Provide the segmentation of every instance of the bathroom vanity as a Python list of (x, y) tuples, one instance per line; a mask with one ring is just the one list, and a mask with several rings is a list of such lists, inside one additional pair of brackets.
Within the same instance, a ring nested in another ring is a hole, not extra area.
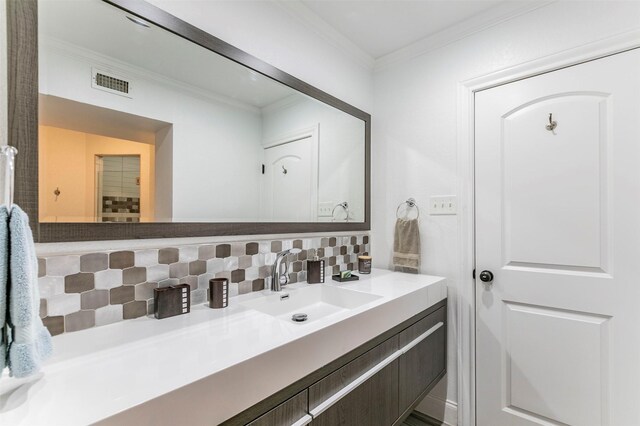
[[(299, 425), (372, 424), (391, 425), (411, 410), (445, 373), (446, 347), (446, 281), (440, 277), (404, 274), (374, 269), (372, 274), (347, 284), (296, 284), (288, 286), (280, 293), (256, 292), (231, 298), (229, 308), (215, 310), (202, 305), (193, 306), (190, 314), (161, 320), (145, 317), (54, 337), (56, 357), (47, 363), (41, 376), (20, 380), (2, 377), (0, 381), (0, 423), (15, 425), (48, 424), (52, 425), (101, 424), (206, 424)], [(299, 310), (308, 312), (308, 320), (301, 324), (290, 321), (291, 312)]]

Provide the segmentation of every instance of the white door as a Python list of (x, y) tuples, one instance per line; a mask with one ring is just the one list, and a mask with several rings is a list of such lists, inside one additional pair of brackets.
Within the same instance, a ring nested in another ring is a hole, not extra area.
[(315, 220), (315, 212), (317, 205), (317, 180), (312, 176), (316, 169), (312, 166), (312, 162), (315, 157), (312, 150), (313, 146), (311, 136), (298, 140), (271, 147), (265, 149), (265, 185), (263, 206), (265, 206), (266, 220), (280, 222), (298, 221), (306, 222)]
[[(634, 50), (476, 93), (476, 344), (477, 424), (481, 426), (523, 425), (587, 425), (640, 426), (640, 50)], [(492, 283), (483, 283), (478, 277), (484, 269), (494, 274)], [(557, 125), (549, 127), (549, 113)]]

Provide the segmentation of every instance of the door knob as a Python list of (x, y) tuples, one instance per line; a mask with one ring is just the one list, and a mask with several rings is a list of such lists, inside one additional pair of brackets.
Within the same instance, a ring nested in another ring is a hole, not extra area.
[(482, 282), (488, 283), (492, 282), (494, 277), (492, 272), (487, 270), (485, 270), (480, 273), (479, 277)]

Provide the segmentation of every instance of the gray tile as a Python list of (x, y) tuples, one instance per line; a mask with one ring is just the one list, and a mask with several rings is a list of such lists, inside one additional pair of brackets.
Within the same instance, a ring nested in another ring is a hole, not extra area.
[(318, 248), (316, 252), (316, 256), (318, 256), (318, 258), (324, 258), (325, 256), (325, 248)]
[(253, 255), (258, 253), (259, 251), (259, 244), (256, 242), (251, 242), (246, 244), (245, 251), (246, 255)]
[(179, 262), (190, 262), (198, 259), (198, 246), (184, 246), (179, 248)]
[(64, 332), (64, 316), (52, 316), (43, 318), (43, 323), (50, 333), (53, 336), (61, 334)]
[(198, 258), (201, 260), (208, 260), (216, 257), (216, 249), (215, 245), (203, 245), (198, 248)]
[(128, 268), (123, 270), (123, 284), (137, 284), (145, 282), (147, 279), (147, 269), (143, 267), (134, 267)]
[(109, 253), (109, 268), (114, 269), (123, 269), (133, 267), (135, 263), (135, 255), (133, 251), (120, 251), (116, 252)]
[(170, 269), (169, 274), (170, 278), (181, 278), (185, 277), (190, 274), (189, 273), (189, 267), (188, 263), (174, 263), (170, 265)]
[(179, 250), (176, 248), (165, 248), (159, 250), (158, 255), (158, 264), (170, 264), (175, 263), (179, 261)]
[(252, 282), (252, 291), (259, 291), (263, 290), (265, 286), (264, 279), (254, 279)]
[(350, 239), (350, 245), (354, 245), (357, 244), (357, 238), (356, 236), (352, 236)]
[(340, 254), (343, 255), (347, 254), (347, 247), (345, 246), (340, 246)]
[(239, 294), (244, 294), (252, 292), (252, 281), (248, 281), (246, 280), (241, 282), (240, 282), (238, 286), (238, 290)]
[(94, 273), (77, 273), (65, 277), (65, 293), (80, 293), (94, 289)]
[(365, 245), (369, 243), (369, 236), (364, 236), (363, 239), (363, 244)]
[(189, 274), (192, 275), (198, 275), (203, 274), (206, 272), (207, 268), (207, 262), (203, 260), (197, 260), (189, 263)]
[(134, 286), (129, 285), (127, 286), (123, 286), (114, 288), (110, 290), (110, 304), (122, 304), (133, 301), (135, 297), (135, 290)]
[(54, 277), (46, 276), (38, 279), (38, 285), (39, 289), (40, 297), (47, 299), (56, 295), (64, 294), (64, 277)]
[(81, 295), (81, 309), (86, 310), (94, 310), (105, 306), (109, 304), (109, 290), (93, 290), (92, 291), (86, 292)]
[(154, 315), (154, 300), (152, 299), (147, 301), (147, 315)]
[(49, 316), (60, 316), (69, 314), (76, 311), (79, 311), (81, 307), (81, 298), (80, 294), (76, 293), (69, 294), (64, 294), (56, 295), (47, 299), (47, 310)]
[(297, 254), (297, 259), (301, 261), (307, 260), (308, 256), (309, 258), (308, 252), (310, 251), (306, 250), (304, 250)]
[(80, 256), (80, 268), (81, 272), (96, 272), (108, 269), (109, 256), (105, 253), (91, 253)]
[(187, 284), (191, 287), (190, 288), (191, 291), (199, 289), (198, 288), (198, 278), (199, 277), (190, 275), (191, 276), (184, 277), (179, 280), (180, 285), (181, 284)]
[(293, 248), (303, 249), (303, 244), (302, 240), (297, 239), (299, 240), (293, 240)]
[(321, 239), (321, 247), (324, 248), (329, 247), (329, 238), (324, 237), (324, 238)]
[(247, 255), (243, 255), (238, 258), (238, 268), (243, 269), (244, 269), (248, 268), (252, 266), (252, 256)]
[(41, 319), (47, 316), (47, 300), (45, 299), (40, 299), (39, 315)]
[(271, 252), (276, 253), (281, 252), (282, 250), (282, 241), (272, 241), (271, 244)]
[(216, 246), (216, 257), (219, 258), (225, 258), (230, 256), (231, 254), (231, 246), (228, 244), (221, 244)]
[(147, 268), (147, 280), (149, 281), (158, 282), (169, 278), (169, 273), (170, 269), (169, 265), (165, 264), (161, 264), (159, 265), (155, 265)]
[(231, 272), (231, 282), (236, 283), (237, 283), (241, 282), (245, 280), (245, 273), (244, 269), (237, 269)]
[(44, 277), (46, 274), (46, 259), (42, 258), (38, 258), (38, 277)]
[(330, 237), (329, 240), (329, 246), (331, 247), (335, 247), (337, 245), (337, 241), (336, 237)]
[(191, 293), (191, 303), (192, 305), (205, 303), (207, 300), (207, 290), (201, 289), (197, 290), (196, 290)]
[(147, 301), (132, 301), (134, 302), (125, 303), (123, 306), (123, 319), (129, 319), (138, 318), (147, 315)]
[(93, 327), (95, 326), (95, 310), (82, 310), (65, 316), (65, 331), (70, 332), (77, 331)]
[(158, 283), (154, 282), (144, 282), (146, 283), (139, 284), (135, 286), (135, 300), (148, 300), (154, 298), (154, 289), (158, 287)]
[(76, 273), (80, 271), (80, 257), (75, 255), (70, 255), (68, 256), (58, 256), (50, 257), (46, 259), (46, 270), (48, 275), (53, 276), (65, 276), (70, 275)]
[(294, 272), (298, 272), (302, 271), (302, 266), (303, 262), (299, 261), (295, 261), (297, 262), (293, 262), (291, 266), (291, 271)]
[(289, 273), (289, 282), (290, 284), (298, 282), (298, 274), (294, 272), (290, 272), (292, 273)]
[(95, 273), (95, 287), (99, 289), (108, 289), (116, 287), (121, 286), (123, 282), (123, 273), (121, 269), (107, 269), (109, 270), (100, 271)]
[(242, 256), (246, 254), (246, 244), (244, 243), (234, 243), (232, 244), (231, 245), (231, 256)]
[(100, 326), (118, 322), (123, 320), (123, 305), (117, 304), (115, 305), (108, 305), (95, 311), (96, 322), (96, 326)]
[(328, 264), (329, 266), (333, 266), (337, 264), (337, 260), (335, 256), (330, 256), (328, 260)]
[(164, 287), (168, 287), (170, 286), (179, 284), (179, 280), (176, 278), (169, 278), (159, 282), (158, 285), (160, 288)]
[(150, 249), (148, 250), (140, 250), (135, 252), (135, 266), (142, 267), (146, 267), (153, 266), (158, 264), (158, 249)]

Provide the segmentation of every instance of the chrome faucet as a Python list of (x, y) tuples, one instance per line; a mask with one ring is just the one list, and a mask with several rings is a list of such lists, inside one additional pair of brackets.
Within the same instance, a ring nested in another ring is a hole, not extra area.
[[(303, 250), (296, 248), (288, 249), (277, 253), (275, 261), (273, 265), (272, 275), (271, 280), (272, 286), (271, 290), (277, 292), (281, 291), (283, 286), (287, 285), (289, 281), (288, 270), (289, 267), (287, 259), (287, 255), (300, 253)], [(282, 269), (284, 264), (284, 270)]]

